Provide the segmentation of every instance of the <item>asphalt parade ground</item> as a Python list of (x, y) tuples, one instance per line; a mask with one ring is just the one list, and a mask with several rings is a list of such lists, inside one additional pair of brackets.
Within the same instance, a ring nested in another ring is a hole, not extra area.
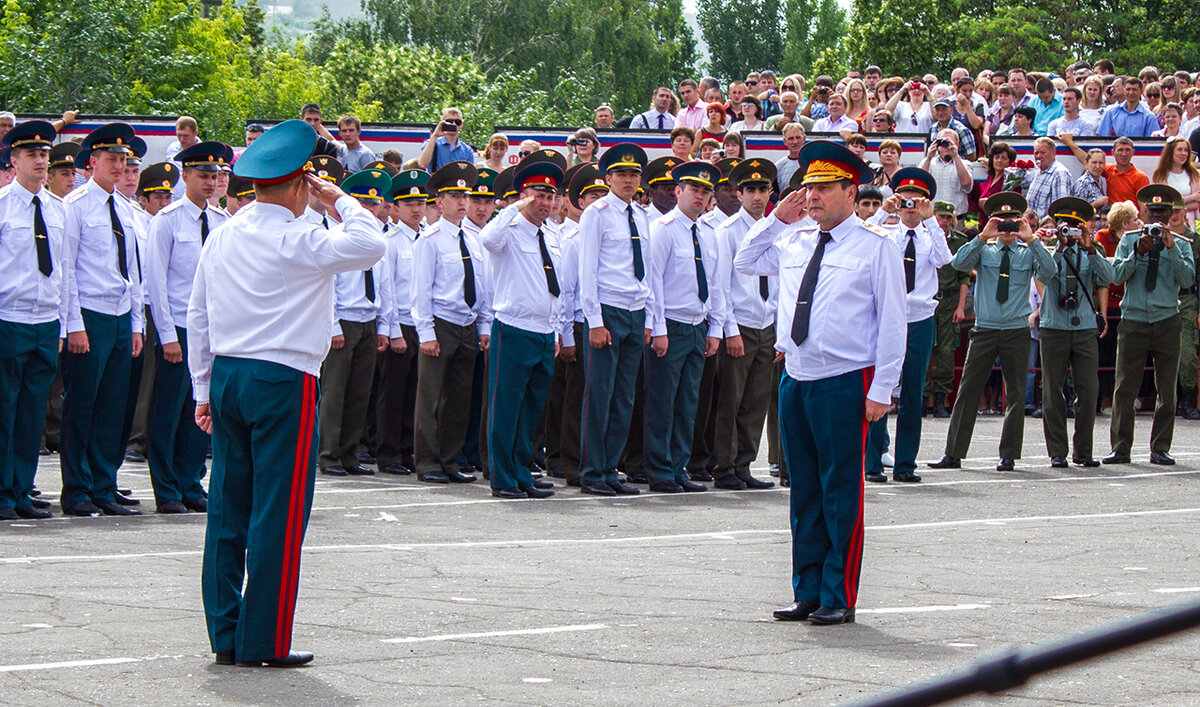
[[(64, 518), (0, 523), (0, 702), (8, 704), (416, 704), (643, 705), (840, 704), (954, 669), (1005, 646), (1040, 642), (1200, 594), (1200, 423), (1177, 422), (1173, 468), (1148, 464), (1149, 415), (1138, 415), (1133, 465), (1050, 469), (1038, 420), (1026, 418), (1025, 455), (1014, 472), (995, 472), (1000, 417), (981, 417), (964, 470), (921, 470), (923, 484), (867, 484), (865, 548), (857, 623), (833, 628), (772, 621), (771, 610), (791, 603), (787, 489), (752, 491), (600, 498), (562, 489), (550, 500), (495, 500), (482, 483), (447, 487), (420, 483), (413, 477), (320, 478), (304, 551), (293, 647), (317, 654), (311, 666), (290, 670), (215, 666), (203, 621), (199, 582), (204, 516), (155, 516), (146, 467), (126, 464), (119, 476), (149, 514), (134, 518)], [(1194, 633), (1046, 676), (980, 705), (1200, 705), (1200, 636)], [(941, 456), (946, 421), (927, 419), (920, 461)], [(58, 513), (58, 458), (47, 457), (36, 481)], [(1108, 416), (1097, 419), (1097, 457), (1108, 452)], [(765, 448), (754, 472), (766, 478)]]

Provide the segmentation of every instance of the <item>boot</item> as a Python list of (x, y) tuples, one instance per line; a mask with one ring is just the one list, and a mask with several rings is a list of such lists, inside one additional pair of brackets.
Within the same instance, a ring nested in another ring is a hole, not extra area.
[(1185, 392), (1183, 398), (1183, 417), (1187, 420), (1200, 420), (1200, 409), (1197, 409), (1197, 393), (1194, 389)]
[(942, 393), (935, 393), (934, 414), (934, 418), (946, 418), (950, 417), (950, 412), (946, 407), (946, 394)]

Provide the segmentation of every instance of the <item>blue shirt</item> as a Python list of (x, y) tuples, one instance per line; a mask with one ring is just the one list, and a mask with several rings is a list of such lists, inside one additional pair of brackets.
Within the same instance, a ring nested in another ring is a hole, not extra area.
[(1146, 290), (1146, 274), (1149, 267), (1149, 254), (1138, 254), (1135, 249), (1142, 232), (1134, 231), (1125, 234), (1119, 243), (1113, 259), (1114, 283), (1126, 285), (1121, 302), (1121, 315), (1123, 319), (1147, 323), (1154, 323), (1179, 315), (1179, 290), (1185, 287), (1191, 287), (1195, 280), (1195, 271), (1190, 244), (1180, 238), (1175, 238), (1173, 247), (1159, 251), (1159, 263), (1156, 284), (1153, 290)]
[(1127, 109), (1127, 104), (1123, 103), (1108, 108), (1103, 115), (1099, 126), (1096, 131), (1096, 136), (1109, 137), (1121, 136), (1132, 137), (1150, 137), (1154, 131), (1159, 130), (1158, 118), (1150, 111), (1146, 105), (1139, 103), (1135, 111), (1131, 112)]
[[(975, 291), (976, 326), (985, 329), (1001, 330), (1022, 329), (1028, 326), (1027, 318), (1033, 309), (1027, 296), (1033, 276), (1043, 281), (1056, 271), (1053, 258), (1037, 238), (1027, 245), (1019, 240), (1006, 247), (1000, 242), (986, 243), (977, 237), (961, 247), (950, 263), (957, 269), (964, 272), (975, 269), (977, 273)], [(1008, 297), (1002, 304), (996, 296), (1003, 256), (1003, 248), (1008, 248), (1010, 258)]]
[[(1040, 329), (1069, 330), (1079, 330), (1096, 329), (1096, 321), (1091, 308), (1082, 300), (1091, 296), (1095, 288), (1111, 284), (1114, 274), (1113, 267), (1105, 257), (1102, 248), (1098, 247), (1095, 252), (1089, 254), (1073, 244), (1052, 255), (1058, 269), (1053, 277), (1048, 276), (1043, 280), (1045, 289), (1039, 315)], [(1076, 293), (1077, 306), (1070, 309), (1059, 306), (1059, 297), (1072, 291)], [(1077, 266), (1078, 278), (1072, 265)], [(1079, 321), (1075, 324), (1071, 323), (1073, 318)]]
[[(445, 136), (438, 136), (433, 158), (426, 170), (431, 173), (435, 172), (442, 167), (454, 161), (466, 161), (473, 164), (475, 159), (473, 149), (460, 139), (452, 148)], [(427, 146), (429, 141), (427, 139), (422, 145), (422, 150)]]
[(1039, 135), (1046, 135), (1051, 122), (1065, 115), (1062, 95), (1056, 90), (1050, 104), (1043, 103), (1039, 96), (1028, 104), (1035, 109), (1036, 113), (1032, 128), (1033, 132)]

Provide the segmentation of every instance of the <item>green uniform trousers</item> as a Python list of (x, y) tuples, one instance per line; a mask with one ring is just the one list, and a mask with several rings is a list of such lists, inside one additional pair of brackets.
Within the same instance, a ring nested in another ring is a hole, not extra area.
[(1066, 402), (1063, 392), (1069, 366), (1076, 394), (1074, 432), (1072, 441), (1073, 457), (1079, 459), (1090, 459), (1093, 455), (1093, 436), (1098, 390), (1099, 343), (1097, 329), (1065, 330), (1041, 328), (1039, 333), (1042, 380), (1043, 429), (1048, 457), (1068, 457), (1068, 450)]
[(374, 372), (377, 343), (375, 321), (363, 322), (339, 320), (345, 343), (342, 347), (330, 350), (322, 366), (320, 383), (322, 391), (319, 422), (321, 439), (319, 464), (322, 469), (334, 466), (353, 468), (358, 466), (357, 449), (366, 428), (371, 387)]
[(187, 331), (181, 327), (176, 327), (177, 339), (183, 351), (184, 359), (177, 363), (166, 362), (160, 344), (153, 353), (145, 352), (149, 360), (156, 360), (153, 390), (148, 417), (148, 434), (147, 457), (156, 503), (160, 505), (168, 501), (195, 501), (207, 497), (201, 481), (206, 472), (205, 459), (209, 436), (195, 423), (195, 403), (192, 393), (192, 384), (187, 357)]
[(31, 506), (29, 494), (33, 487), (38, 464), (38, 454), (44, 421), (44, 408), (51, 382), (55, 374), (59, 340), (59, 323), (25, 324), (0, 321), (0, 508), (27, 508)]
[(717, 407), (715, 429), (721, 432), (716, 436), (714, 477), (719, 478), (736, 473), (749, 473), (750, 465), (757, 457), (772, 396), (772, 387), (777, 387), (778, 380), (775, 376), (774, 354), (775, 330), (772, 325), (763, 329), (739, 328), (746, 355), (731, 358), (724, 348), (718, 355), (722, 357), (718, 382)]
[(380, 468), (395, 464), (413, 464), (414, 450), (413, 439), (419, 346), (419, 339), (414, 327), (402, 325), (402, 335), (407, 349), (402, 353), (395, 353), (390, 348), (384, 352), (380, 360), (379, 387), (376, 402), (376, 456)]
[(419, 354), (418, 388), (416, 403), (415, 439), (417, 470), (421, 473), (459, 471), (458, 460), (462, 452), (467, 433), (470, 397), (474, 381), (475, 361), (478, 354), (478, 336), (475, 324), (457, 325), (435, 318), (434, 323), (435, 336), (440, 348), (438, 357)]
[(999, 448), (999, 457), (1016, 459), (1021, 457), (1024, 420), (1023, 406), (1025, 398), (1027, 364), (1031, 339), (1027, 328), (1001, 330), (973, 327), (971, 333), (961, 379), (950, 420), (945, 454), (960, 459), (967, 455), (977, 415), (978, 405), (995, 362), (998, 356), (1005, 385), (1006, 409)]
[(665, 356), (660, 356), (647, 347), (645, 377), (645, 397), (647, 404), (645, 422), (645, 469), (651, 482), (682, 482), (688, 480), (685, 468), (691, 454), (701, 379), (704, 369), (707, 322), (696, 325), (666, 319), (668, 346)]
[(1148, 355), (1152, 358), (1157, 395), (1152, 426), (1150, 448), (1152, 452), (1169, 452), (1172, 443), (1176, 401), (1176, 385), (1179, 363), (1180, 317), (1172, 316), (1158, 322), (1148, 323), (1123, 319), (1118, 334), (1115, 388), (1110, 433), (1110, 439), (1113, 452), (1130, 455), (1133, 439), (1135, 410), (1134, 403), (1140, 388)]
[(1197, 314), (1197, 297), (1196, 293), (1180, 294), (1180, 312), (1179, 317), (1181, 326), (1180, 337), (1180, 356), (1178, 370), (1178, 384), (1183, 390), (1194, 392), (1197, 387), (1197, 370), (1198, 360), (1197, 351), (1198, 337)]
[(953, 391), (955, 355), (960, 342), (960, 324), (953, 322), (953, 314), (957, 306), (958, 292), (954, 291), (943, 292), (943, 299), (939, 301), (934, 314), (934, 340), (930, 362), (926, 377), (925, 395), (940, 393), (949, 394)]
[(488, 354), (489, 406), (486, 421), (488, 467), (492, 489), (515, 489), (532, 487), (534, 483), (529, 467), (533, 443), (545, 404), (553, 373), (555, 354), (555, 334), (531, 332), (493, 320)]

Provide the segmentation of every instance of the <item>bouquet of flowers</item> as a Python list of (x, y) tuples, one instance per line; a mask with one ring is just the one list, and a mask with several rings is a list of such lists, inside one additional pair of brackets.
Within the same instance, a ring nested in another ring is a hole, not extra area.
[(1005, 178), (1004, 189), (1007, 191), (1014, 191), (1020, 188), (1027, 176), (1028, 171), (1035, 168), (1035, 164), (1029, 160), (1015, 160), (1005, 171)]

